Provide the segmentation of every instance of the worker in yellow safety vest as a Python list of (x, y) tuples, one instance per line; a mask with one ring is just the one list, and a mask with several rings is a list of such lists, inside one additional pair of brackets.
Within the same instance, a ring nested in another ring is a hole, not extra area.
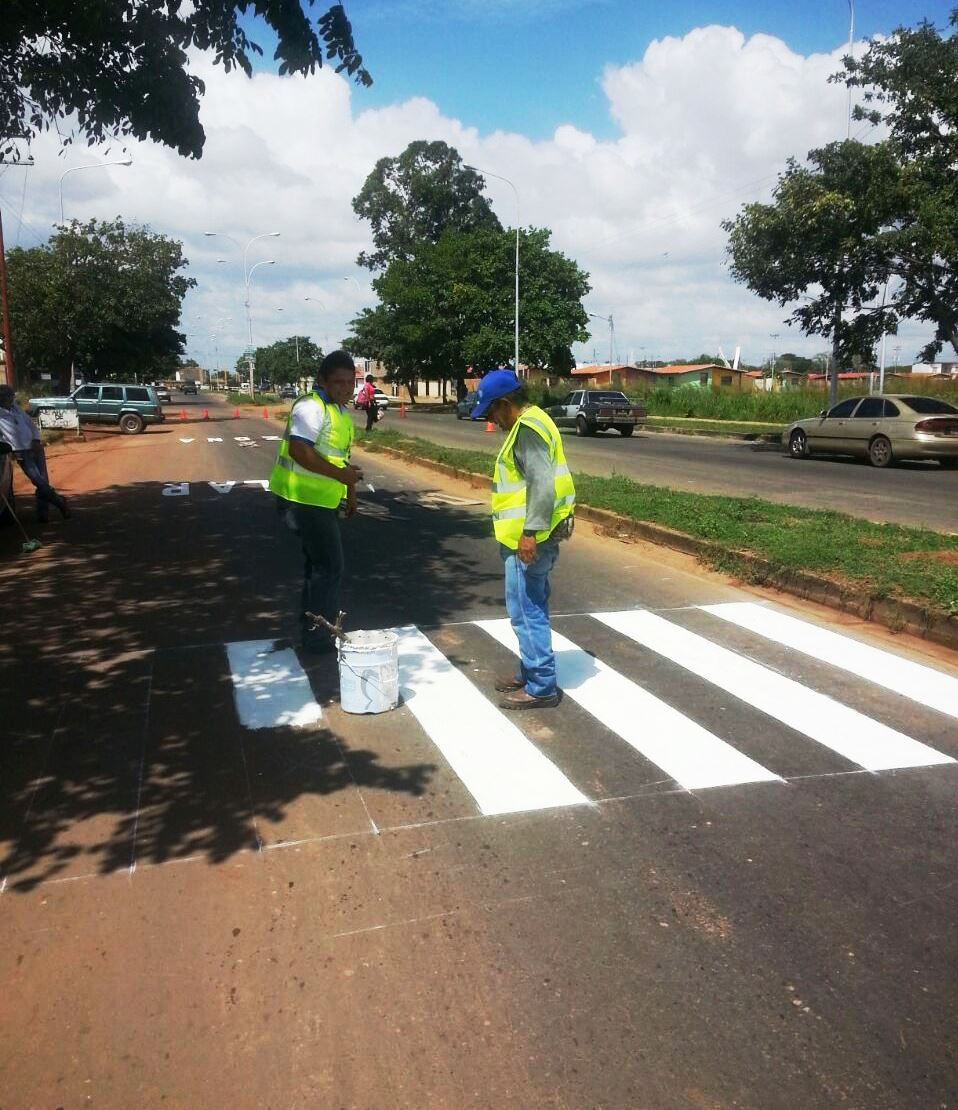
[(520, 663), (517, 673), (498, 677), (495, 686), (504, 695), (499, 705), (512, 711), (556, 706), (560, 699), (549, 617), (550, 574), (559, 557), (559, 543), (571, 535), (575, 502), (575, 490), (557, 427), (544, 410), (529, 404), (521, 382), (512, 370), (500, 369), (488, 372), (479, 383), (477, 403), (471, 415), (474, 420), (484, 416), (496, 422), (508, 435), (494, 465), (492, 501), (493, 524), (505, 570), (505, 597), (508, 614), (519, 645)]
[(315, 390), (294, 402), (270, 477), (269, 488), (285, 504), (287, 520), (300, 537), (304, 556), (304, 578), (300, 617), (303, 649), (318, 653), (336, 649), (329, 632), (313, 628), (305, 613), (319, 614), (334, 625), (337, 618), (344, 563), (339, 521), (340, 506), (344, 505), (347, 519), (355, 513), (357, 505), (356, 484), (363, 472), (349, 461), (355, 428), (346, 408), (353, 395), (355, 375), (354, 361), (348, 353), (338, 349), (322, 359)]

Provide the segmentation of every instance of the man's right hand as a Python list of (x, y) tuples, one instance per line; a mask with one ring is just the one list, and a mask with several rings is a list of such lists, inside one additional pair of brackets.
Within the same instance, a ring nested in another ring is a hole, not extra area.
[(363, 471), (358, 467), (352, 464), (348, 464), (343, 468), (342, 475), (342, 482), (351, 490), (358, 481), (362, 479), (363, 475)]

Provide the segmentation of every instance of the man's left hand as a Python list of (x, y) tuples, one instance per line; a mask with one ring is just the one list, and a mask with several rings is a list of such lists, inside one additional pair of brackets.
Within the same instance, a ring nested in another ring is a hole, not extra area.
[(522, 535), (519, 540), (517, 554), (520, 561), (526, 565), (530, 565), (538, 559), (537, 542), (535, 536), (530, 536)]

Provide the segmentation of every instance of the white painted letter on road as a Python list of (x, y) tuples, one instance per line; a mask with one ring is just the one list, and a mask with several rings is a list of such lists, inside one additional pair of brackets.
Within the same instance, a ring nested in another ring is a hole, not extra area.
[(262, 479), (256, 480), (245, 480), (243, 485), (252, 486), (259, 486), (264, 490), (268, 490), (269, 486), (268, 480)]
[(176, 497), (189, 496), (190, 487), (188, 482), (181, 482), (179, 483), (167, 483), (162, 490), (162, 496)]
[(235, 481), (231, 481), (219, 482), (211, 481), (207, 483), (212, 489), (221, 494), (228, 494), (235, 485)]

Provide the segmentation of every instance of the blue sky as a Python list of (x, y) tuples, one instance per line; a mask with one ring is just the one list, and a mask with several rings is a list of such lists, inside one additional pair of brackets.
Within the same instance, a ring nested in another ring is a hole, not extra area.
[[(668, 3), (611, 0), (345, 0), (358, 46), (376, 84), (358, 93), (355, 108), (380, 107), (420, 95), (433, 100), (441, 110), (485, 134), (500, 129), (539, 139), (550, 136), (557, 126), (569, 122), (603, 139), (618, 134), (600, 85), (604, 68), (638, 60), (653, 39), (679, 35), (712, 23), (735, 26), (747, 36), (760, 32), (775, 35), (798, 53), (828, 52), (848, 38), (847, 0), (759, 3), (752, 0), (672, 0)], [(945, 26), (953, 0), (857, 0), (855, 38), (887, 33), (900, 25), (912, 25), (924, 18)], [(253, 33), (266, 52), (257, 68), (271, 69), (271, 41), (261, 28)], [(708, 73), (694, 73), (689, 80), (708, 80)], [(325, 11), (325, 0), (317, 0), (315, 11)]]

